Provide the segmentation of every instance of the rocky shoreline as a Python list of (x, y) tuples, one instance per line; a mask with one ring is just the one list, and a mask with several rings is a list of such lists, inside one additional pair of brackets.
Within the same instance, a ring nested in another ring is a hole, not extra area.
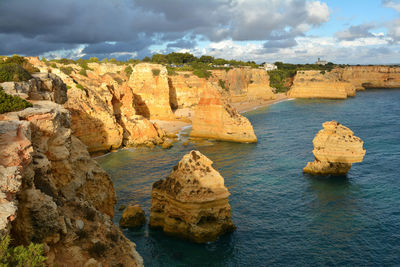
[[(44, 244), (49, 265), (81, 266), (92, 264), (142, 266), (143, 261), (135, 249), (135, 244), (128, 240), (112, 221), (116, 197), (111, 179), (91, 156), (124, 147), (145, 146), (151, 148), (157, 145), (169, 148), (180, 129), (192, 125), (191, 137), (247, 143), (258, 141), (250, 122), (239, 113), (285, 100), (289, 98), (345, 98), (356, 95), (356, 90), (381, 87), (400, 87), (400, 68), (377, 67), (353, 67), (346, 69), (335, 69), (328, 73), (304, 71), (298, 73), (288, 94), (275, 94), (269, 83), (268, 72), (257, 69), (214, 70), (210, 79), (200, 78), (185, 71), (171, 76), (163, 65), (144, 63), (128, 66), (111, 64), (89, 63), (89, 68), (83, 76), (81, 66), (70, 64), (68, 71), (62, 71), (65, 65), (49, 66), (35, 58), (29, 58), (30, 62), (42, 72), (34, 74), (32, 79), (26, 82), (9, 82), (1, 84), (7, 94), (19, 96), (31, 102), (33, 107), (0, 115), (0, 233), (11, 235), (16, 244), (26, 245), (33, 241)], [(156, 183), (153, 187), (154, 206), (152, 210), (150, 226), (162, 228), (166, 232), (200, 242), (214, 241), (220, 234), (233, 231), (234, 227), (230, 217), (229, 193), (223, 185), (223, 179), (211, 166), (212, 162), (199, 152), (191, 152), (172, 172), (166, 180)], [(335, 124), (338, 134), (343, 133), (344, 150), (337, 152), (338, 142), (314, 143), (316, 162), (308, 164), (304, 171), (316, 174), (343, 174), (365, 154), (361, 141), (354, 137), (349, 129)], [(322, 159), (319, 151), (323, 145), (342, 156), (341, 162), (329, 155)], [(353, 152), (348, 152), (348, 144), (356, 146)], [(208, 208), (211, 202), (220, 212)], [(351, 153), (359, 155), (357, 159), (351, 158)], [(182, 209), (180, 214), (175, 213), (178, 206)], [(335, 135), (325, 129), (325, 135)], [(184, 178), (193, 177), (189, 182)], [(331, 129), (327, 123), (323, 127)]]

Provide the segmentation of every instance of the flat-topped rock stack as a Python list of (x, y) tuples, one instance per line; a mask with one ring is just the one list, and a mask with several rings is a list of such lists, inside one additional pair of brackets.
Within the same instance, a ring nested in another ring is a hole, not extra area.
[(304, 172), (317, 175), (320, 174), (325, 175), (329, 174), (336, 175), (343, 175), (347, 173), (351, 167), (353, 163), (362, 162), (364, 156), (366, 151), (363, 147), (363, 141), (358, 137), (348, 128), (335, 121), (329, 121), (322, 124), (324, 129), (319, 131), (313, 141), (314, 148), (313, 153), (315, 157), (315, 162), (308, 162), (307, 166), (303, 169)]
[(153, 184), (152, 195), (152, 202), (150, 218), (150, 227), (157, 228), (162, 228), (165, 233), (191, 240), (198, 243), (202, 243), (214, 241), (221, 235), (233, 231), (235, 228), (231, 218), (231, 209), (227, 199), (230, 194), (224, 184), (224, 178), (212, 166), (212, 161), (198, 151), (192, 151), (186, 155), (182, 159), (173, 169), (169, 176), (164, 180), (159, 180)]

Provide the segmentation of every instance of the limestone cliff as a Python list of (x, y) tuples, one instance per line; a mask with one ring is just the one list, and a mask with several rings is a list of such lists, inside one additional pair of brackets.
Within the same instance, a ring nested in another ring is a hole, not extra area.
[(231, 210), (228, 200), (229, 193), (224, 184), (224, 179), (212, 166), (212, 161), (198, 151), (192, 151), (184, 156), (165, 180), (158, 181), (153, 184), (152, 195), (152, 202), (149, 226), (157, 228), (162, 228), (165, 233), (185, 238), (198, 243), (202, 243), (214, 241), (221, 235), (234, 230), (235, 228), (231, 218)]
[(257, 137), (256, 137), (252, 126), (248, 119), (242, 116), (224, 100), (216, 87), (212, 83), (208, 83), (208, 87), (204, 91), (202, 96), (194, 112), (194, 115), (192, 123), (192, 129), (190, 136), (195, 137), (210, 138), (220, 140), (236, 142), (248, 142), (250, 143), (257, 142)]
[(141, 102), (136, 107), (142, 115), (143, 115), (147, 118), (154, 119), (161, 119), (170, 120), (174, 118), (174, 116), (170, 104), (170, 97), (167, 71), (166, 67), (158, 64), (141, 63), (134, 66), (133, 71), (129, 78), (128, 85), (130, 86)]
[(309, 162), (303, 171), (312, 174), (324, 174), (342, 175), (347, 173), (351, 167), (353, 162), (354, 163), (362, 161), (366, 151), (363, 147), (363, 141), (358, 137), (354, 136), (353, 132), (348, 128), (335, 121), (331, 121), (323, 123), (323, 130), (319, 131), (313, 141), (314, 148), (313, 153), (315, 157), (315, 162)]
[(400, 67), (378, 66), (350, 66), (352, 67), (339, 68), (335, 70), (338, 74), (341, 79), (348, 81), (358, 90), (363, 90), (369, 88), (400, 88)]
[[(10, 233), (15, 243), (26, 245), (30, 242), (44, 243), (45, 252), (49, 265), (68, 266), (82, 266), (89, 261), (107, 266), (113, 266), (121, 264), (125, 266), (142, 266), (142, 260), (135, 250), (135, 245), (123, 236), (122, 232), (111, 222), (116, 198), (111, 180), (107, 174), (90, 156), (84, 144), (72, 134), (70, 112), (58, 104), (48, 101), (33, 101), (34, 107), (17, 112), (7, 113), (0, 116), (0, 233)], [(43, 98), (47, 95), (45, 88), (40, 88), (39, 92), (44, 91)]]
[(339, 77), (338, 72), (323, 72), (316, 70), (308, 70), (306, 71), (298, 71), (294, 79), (293, 84), (287, 95), (293, 98), (317, 98), (340, 99), (345, 99), (349, 96), (355, 96), (355, 88), (353, 84)]
[(213, 70), (211, 80), (216, 82), (220, 85), (224, 87), (223, 89), (228, 92), (228, 101), (231, 103), (243, 102), (247, 102), (257, 100), (266, 100), (275, 99), (275, 96), (273, 90), (270, 86), (268, 72), (262, 69), (242, 68), (234, 68), (227, 71), (225, 70)]
[[(101, 152), (116, 149), (122, 146), (130, 146), (162, 144), (165, 133), (155, 125), (145, 118), (149, 114), (143, 107), (144, 101), (140, 95), (135, 93), (128, 85), (129, 78), (125, 72), (126, 65), (90, 63), (85, 75), (80, 74), (82, 67), (74, 64), (67, 65), (57, 64), (57, 68), (47, 66), (42, 62), (30, 57), (30, 62), (43, 71), (50, 71), (50, 76), (55, 74), (63, 80), (68, 88), (68, 101), (63, 105), (71, 112), (73, 133), (88, 147), (89, 152)], [(70, 68), (70, 72), (65, 71), (66, 68)]]

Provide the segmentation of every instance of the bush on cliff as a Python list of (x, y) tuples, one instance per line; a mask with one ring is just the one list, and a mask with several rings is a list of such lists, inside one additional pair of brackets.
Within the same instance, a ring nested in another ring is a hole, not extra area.
[(0, 87), (0, 114), (16, 111), (22, 110), (29, 107), (33, 107), (31, 103), (17, 96), (14, 96), (6, 94), (1, 86)]
[(70, 66), (66, 67), (61, 67), (60, 70), (67, 75), (69, 75), (73, 72), (73, 68)]
[(203, 78), (207, 79), (211, 76), (211, 72), (206, 69), (203, 68), (193, 69), (193, 74), (199, 77), (199, 78)]
[(48, 259), (44, 256), (43, 245), (41, 244), (37, 244), (31, 243), (28, 247), (21, 246), (13, 247), (9, 247), (11, 239), (7, 234), (0, 238), (0, 266), (8, 267), (17, 266), (26, 267), (24, 266), (35, 267), (39, 267), (45, 266), (45, 261)]
[(133, 70), (131, 66), (127, 66), (124, 70), (125, 74), (128, 76), (130, 76), (132, 74)]
[(160, 74), (160, 70), (158, 69), (152, 69), (153, 76), (158, 76)]
[(2, 63), (4, 64), (0, 64), (0, 84), (1, 82), (14, 81), (16, 82), (21, 81), (26, 81), (32, 78), (32, 77), (28, 71), (26, 70), (21, 66), (15, 63)]

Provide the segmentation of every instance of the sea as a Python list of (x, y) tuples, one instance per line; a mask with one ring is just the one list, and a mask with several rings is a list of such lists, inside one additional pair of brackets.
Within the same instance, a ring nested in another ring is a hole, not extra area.
[[(185, 129), (180, 136), (180, 140), (170, 150), (141, 148), (124, 149), (96, 158), (99, 163), (110, 175), (114, 184), (118, 200), (115, 210), (114, 222), (118, 224), (122, 212), (118, 209), (122, 205), (140, 204), (145, 211), (148, 223), (151, 204), (151, 189), (154, 182), (166, 177), (183, 156), (191, 150), (198, 150), (213, 161), (213, 167), (221, 173), (231, 194), (229, 198), (234, 223), (237, 228), (235, 232), (222, 236), (216, 242), (197, 244), (166, 235), (161, 231), (149, 229), (147, 225), (139, 229), (123, 229), (124, 234), (136, 244), (136, 248), (144, 260), (145, 266), (400, 266), (400, 89), (371, 89), (357, 92), (357, 96), (344, 100), (299, 99), (286, 101), (242, 114), (251, 121), (258, 139), (256, 145), (214, 141), (192, 142), (186, 146), (182, 145), (191, 129)], [(363, 162), (354, 164), (346, 176), (314, 176), (302, 173), (302, 168), (310, 161), (314, 161), (312, 140), (322, 127), (322, 122), (335, 120), (348, 127), (363, 140), (366, 153)]]

